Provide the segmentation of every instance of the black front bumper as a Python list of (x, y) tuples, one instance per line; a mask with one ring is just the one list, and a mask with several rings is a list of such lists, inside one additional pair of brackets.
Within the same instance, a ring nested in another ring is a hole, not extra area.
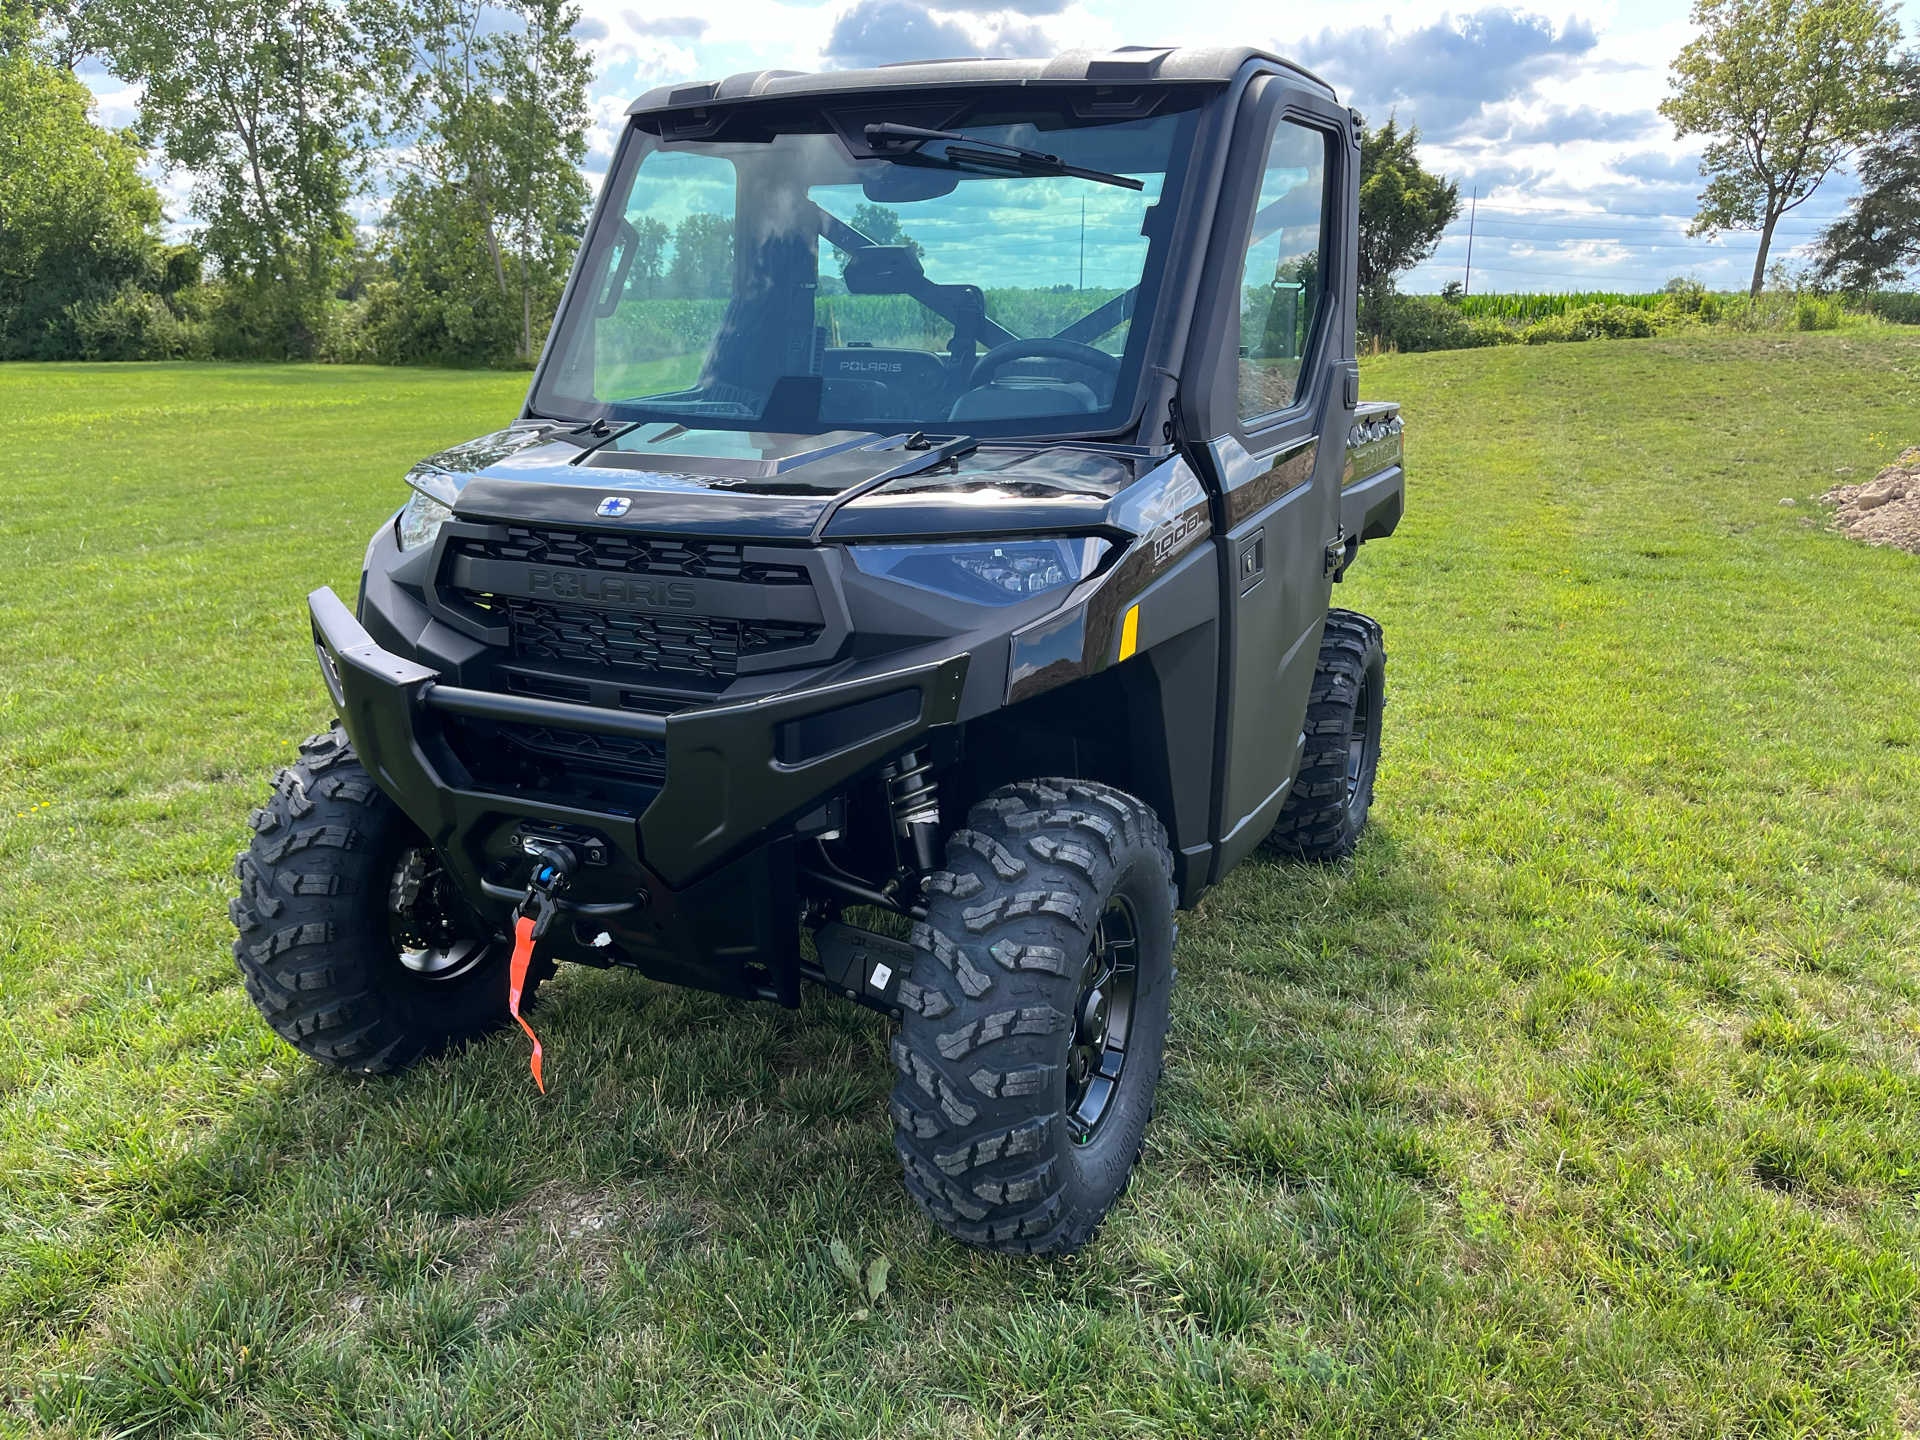
[[(791, 828), (795, 821), (932, 730), (956, 722), (969, 655), (741, 703), (711, 705), (662, 716), (440, 685), (437, 671), (382, 649), (330, 588), (308, 597), (316, 652), (339, 716), (371, 776), (436, 845), (464, 894), (481, 914), (505, 929), (526, 876), (525, 836), (571, 837), (599, 859), (582, 867), (568, 894), (572, 924), (552, 927), (550, 947), (564, 959), (625, 962), (658, 979), (728, 994), (797, 1003), (799, 955)], [(441, 713), (665, 743), (665, 783), (640, 815), (581, 809), (520, 791), (478, 785), (440, 735)]]

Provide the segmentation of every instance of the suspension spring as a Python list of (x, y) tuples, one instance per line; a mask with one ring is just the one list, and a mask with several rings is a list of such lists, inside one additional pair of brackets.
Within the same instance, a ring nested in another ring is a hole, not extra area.
[(932, 763), (926, 750), (915, 750), (903, 756), (883, 770), (889, 807), (896, 835), (911, 844), (914, 867), (922, 875), (936, 868), (940, 818), (938, 785), (931, 775)]

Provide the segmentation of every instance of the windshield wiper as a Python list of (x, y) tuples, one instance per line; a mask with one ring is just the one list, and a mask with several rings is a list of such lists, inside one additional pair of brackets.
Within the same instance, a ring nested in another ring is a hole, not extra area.
[[(877, 151), (914, 146), (913, 158), (923, 163), (948, 163), (998, 168), (1039, 175), (1059, 175), (1143, 191), (1145, 182), (1132, 177), (1066, 164), (1057, 156), (949, 131), (929, 129), (890, 122), (868, 124), (863, 131), (869, 147)], [(919, 147), (930, 141), (951, 142), (942, 156), (927, 156), (919, 153)]]

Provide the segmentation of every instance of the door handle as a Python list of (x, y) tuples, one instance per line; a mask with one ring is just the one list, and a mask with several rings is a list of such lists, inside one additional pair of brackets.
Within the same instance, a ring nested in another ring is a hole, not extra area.
[(1264, 577), (1265, 567), (1264, 542), (1264, 530), (1262, 529), (1245, 538), (1240, 545), (1237, 567), (1237, 577), (1242, 595), (1253, 589)]

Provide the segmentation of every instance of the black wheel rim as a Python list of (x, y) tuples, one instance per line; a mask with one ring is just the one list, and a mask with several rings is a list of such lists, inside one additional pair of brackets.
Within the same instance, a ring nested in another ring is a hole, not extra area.
[(1374, 719), (1374, 687), (1371, 673), (1362, 674), (1349, 738), (1346, 795), (1349, 806), (1353, 804), (1360, 793), (1367, 770), (1375, 732)]
[(426, 846), (415, 846), (401, 851), (389, 884), (388, 907), (389, 934), (400, 966), (420, 980), (436, 984), (464, 977), (482, 962), (491, 946), (489, 941), (473, 937), (459, 924), (460, 908), (452, 883), (436, 854)]
[(1118, 895), (1107, 902), (1092, 938), (1072, 1016), (1073, 1034), (1068, 1056), (1066, 1109), (1073, 1138), (1078, 1145), (1091, 1144), (1114, 1109), (1127, 1058), (1137, 988), (1139, 927), (1130, 903)]

